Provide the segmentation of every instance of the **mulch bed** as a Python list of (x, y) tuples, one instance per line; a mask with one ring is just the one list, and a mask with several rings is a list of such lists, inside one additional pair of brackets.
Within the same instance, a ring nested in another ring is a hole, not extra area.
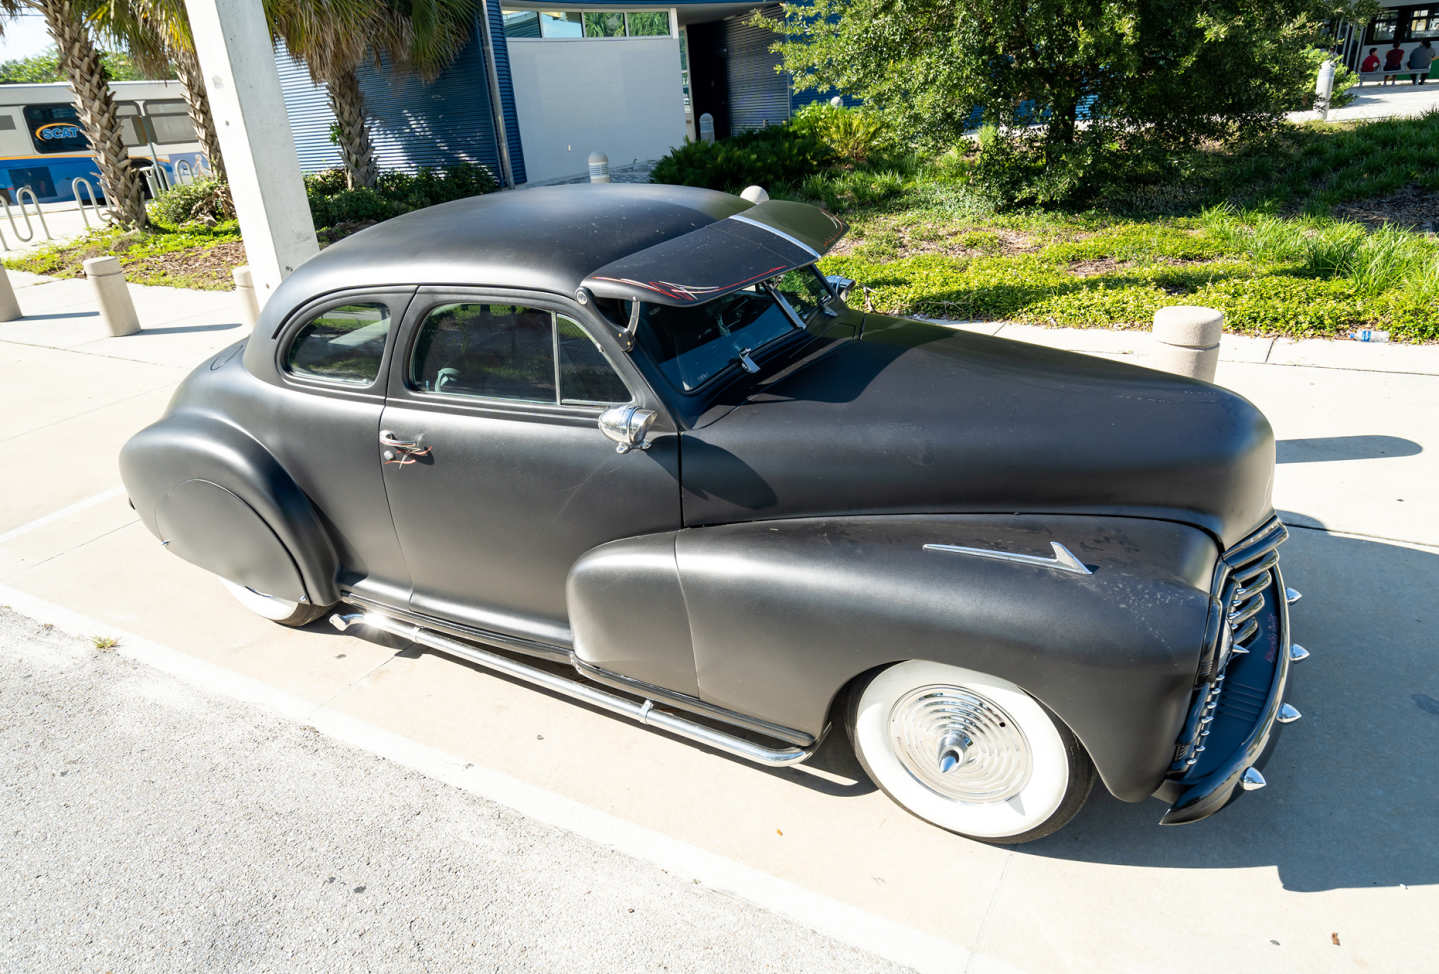
[(1439, 193), (1416, 186), (1411, 186), (1389, 196), (1339, 205), (1334, 208), (1335, 217), (1361, 223), (1375, 230), (1386, 223), (1399, 228), (1428, 233), (1439, 233)]

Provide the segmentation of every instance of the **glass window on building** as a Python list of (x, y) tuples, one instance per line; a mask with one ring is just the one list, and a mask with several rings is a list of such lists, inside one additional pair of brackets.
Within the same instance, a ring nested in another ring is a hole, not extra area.
[(584, 36), (582, 14), (577, 11), (557, 11), (553, 12), (540, 12), (541, 37), (549, 38), (579, 38)]
[(537, 38), (541, 36), (539, 24), (539, 13), (535, 11), (524, 11), (504, 10), (502, 13), (506, 38), (512, 39)]
[(1412, 11), (1408, 34), (1410, 40), (1439, 39), (1439, 6), (1428, 8), (1417, 8)]
[(1391, 42), (1395, 39), (1399, 21), (1399, 11), (1392, 9), (1381, 12), (1371, 24), (1368, 43)]
[(625, 14), (621, 12), (584, 11), (583, 15), (584, 37), (626, 37)]
[(634, 12), (627, 13), (628, 36), (634, 37), (643, 36), (668, 36), (670, 32), (669, 14), (667, 10)]

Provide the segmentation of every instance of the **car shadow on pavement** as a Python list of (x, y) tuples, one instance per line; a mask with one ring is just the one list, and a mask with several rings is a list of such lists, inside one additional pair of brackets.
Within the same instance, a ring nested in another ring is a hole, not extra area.
[(1088, 805), (1069, 826), (1047, 839), (1014, 848), (1019, 854), (1116, 864), (1198, 869), (1275, 866), (1285, 889), (1300, 891), (1439, 883), (1439, 849), (1435, 831), (1439, 805), (1439, 585), (1439, 553), (1293, 526), (1301, 518), (1281, 511), (1292, 535), (1280, 552), (1286, 583), (1304, 594), (1291, 610), (1294, 639), (1312, 651), (1311, 658), (1294, 666), (1287, 698), (1304, 716), (1286, 728), (1263, 772), (1269, 784), (1204, 822), (1171, 828), (1156, 826), (1164, 807), (1154, 799), (1137, 805), (1119, 802), (1097, 785)]
[(1415, 441), (1405, 438), (1386, 435), (1356, 435), (1281, 439), (1276, 442), (1277, 463), (1299, 463), (1414, 456), (1423, 452), (1423, 447)]
[[(812, 756), (800, 765), (774, 768), (765, 767), (694, 741), (685, 741), (686, 746), (713, 754), (761, 774), (768, 774), (824, 794), (836, 797), (855, 797), (875, 792), (877, 788), (869, 779), (855, 757), (844, 729), (837, 724), (831, 726)], [(438, 656), (503, 681), (632, 726), (639, 732), (657, 733), (669, 737), (661, 730), (642, 727), (633, 721), (569, 696), (466, 660), (455, 658), (388, 633), (374, 632), (361, 637), (394, 650), (396, 657), (414, 659), (426, 655)], [(528, 664), (566, 678), (577, 678), (576, 670), (567, 663), (533, 657), (516, 657)], [(718, 729), (734, 733), (734, 728), (660, 703), (657, 708)], [(318, 632), (333, 633), (328, 619), (322, 617), (305, 627)]]

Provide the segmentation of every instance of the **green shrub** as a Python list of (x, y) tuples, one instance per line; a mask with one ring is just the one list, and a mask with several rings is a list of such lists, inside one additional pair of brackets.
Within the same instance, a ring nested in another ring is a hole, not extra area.
[(652, 182), (703, 187), (736, 193), (749, 185), (760, 185), (773, 192), (777, 187), (800, 184), (806, 177), (830, 167), (836, 162), (836, 154), (812, 133), (783, 125), (748, 132), (714, 142), (688, 142), (674, 149), (657, 163), (651, 174)]
[(150, 220), (164, 226), (178, 227), (195, 221), (212, 224), (234, 219), (236, 214), (228, 185), (223, 179), (211, 178), (175, 185), (159, 194), (147, 207)]
[(307, 194), (314, 194), (324, 196), (329, 196), (343, 191), (349, 188), (349, 181), (347, 173), (343, 168), (334, 168), (305, 176), (304, 181)]
[(863, 165), (879, 154), (887, 136), (880, 116), (863, 109), (838, 107), (823, 102), (816, 102), (802, 107), (790, 122), (792, 130), (813, 136), (826, 146), (841, 160), (852, 165)]
[(307, 196), (314, 224), (318, 231), (338, 226), (380, 221), (409, 211), (498, 190), (498, 183), (486, 167), (470, 164), (459, 164), (439, 169), (419, 169), (412, 173), (391, 171), (380, 174), (375, 188), (347, 189), (347, 177), (343, 170), (330, 170), (305, 177)]

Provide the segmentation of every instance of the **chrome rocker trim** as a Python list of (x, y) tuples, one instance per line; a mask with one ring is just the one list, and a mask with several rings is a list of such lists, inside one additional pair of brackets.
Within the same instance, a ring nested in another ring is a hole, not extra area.
[(769, 747), (656, 709), (653, 700), (631, 700), (586, 683), (545, 670), (376, 611), (351, 612), (330, 615), (330, 622), (341, 632), (357, 626), (386, 632), (446, 654), (583, 702), (587, 704), (766, 767), (783, 767), (799, 763), (810, 757), (818, 746), (819, 740), (806, 747)]

